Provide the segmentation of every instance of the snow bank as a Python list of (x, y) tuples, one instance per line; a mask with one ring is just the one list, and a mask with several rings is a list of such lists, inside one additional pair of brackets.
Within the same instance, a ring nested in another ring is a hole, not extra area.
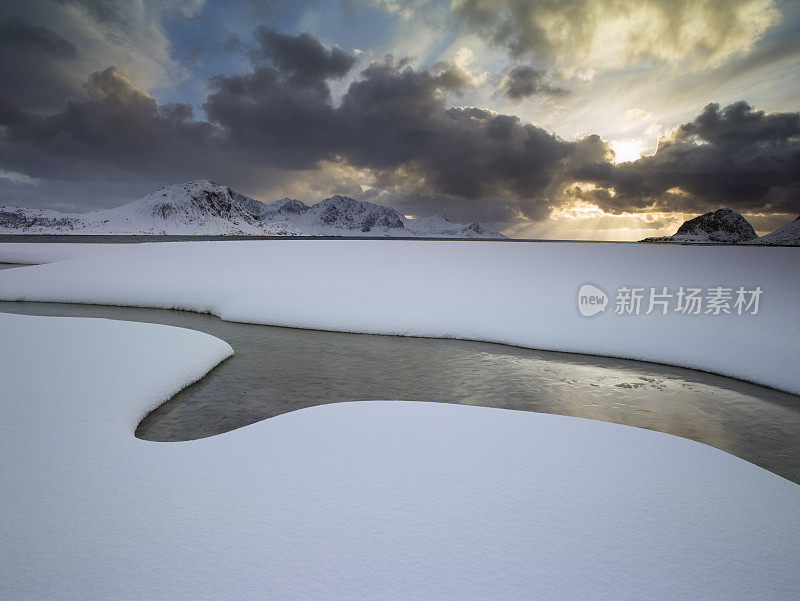
[[(342, 240), (280, 240), (268, 241), (182, 242), (116, 246), (85, 257), (38, 267), (7, 270), (0, 273), (1, 299), (94, 303), (174, 308), (213, 313), (226, 320), (343, 331), (473, 339), (542, 349), (605, 355), (659, 362), (710, 371), (800, 394), (800, 280), (797, 248), (675, 246), (615, 244)], [(758, 314), (685, 314), (675, 311), (675, 298), (665, 316), (658, 308), (647, 316), (647, 299), (643, 300), (640, 315), (615, 314), (615, 294), (623, 287), (676, 291), (681, 287), (762, 289)], [(588, 282), (608, 294), (607, 310), (589, 318), (578, 312), (578, 290)], [(10, 251), (18, 261), (26, 251), (14, 243), (0, 245), (0, 261), (8, 261)]]
[(209, 335), (171, 327), (103, 320), (2, 315), (0, 455), (0, 531), (0, 596), (5, 599), (361, 599), (705, 599), (788, 599), (800, 596), (797, 566), (800, 555), (800, 486), (711, 447), (657, 432), (569, 417), (434, 403), (366, 402), (325, 405), (279, 416), (223, 435), (186, 443), (150, 443), (132, 437), (138, 415), (227, 356), (231, 348)]

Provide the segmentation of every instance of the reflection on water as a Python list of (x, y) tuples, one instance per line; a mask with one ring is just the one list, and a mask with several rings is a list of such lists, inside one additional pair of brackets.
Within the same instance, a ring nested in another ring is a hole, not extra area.
[(60, 304), (0, 302), (0, 311), (50, 315), (89, 316), (169, 324), (207, 332), (229, 342), (237, 353), (200, 381), (181, 392), (144, 419), (136, 431), (137, 437), (157, 441), (189, 440), (214, 435), (296, 409), (331, 402), (378, 399), (428, 400), (551, 413), (595, 419), (667, 432), (717, 447), (800, 483), (800, 397), (716, 375), (644, 362), (515, 348), (491, 343), (322, 332), (227, 322), (212, 316), (178, 311)]

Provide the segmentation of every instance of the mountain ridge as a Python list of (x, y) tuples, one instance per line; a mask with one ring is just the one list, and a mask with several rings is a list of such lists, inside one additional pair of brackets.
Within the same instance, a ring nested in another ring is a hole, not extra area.
[(448, 222), (437, 229), (427, 220), (407, 219), (392, 208), (354, 199), (343, 195), (335, 195), (309, 206), (301, 201), (287, 197), (271, 203), (266, 203), (247, 197), (221, 184), (202, 179), (180, 184), (165, 186), (139, 199), (118, 207), (82, 213), (63, 213), (52, 210), (5, 206), (0, 208), (0, 233), (112, 235), (180, 235), (353, 236), (378, 237), (505, 238), (502, 234), (490, 230), (478, 221), (463, 225)]

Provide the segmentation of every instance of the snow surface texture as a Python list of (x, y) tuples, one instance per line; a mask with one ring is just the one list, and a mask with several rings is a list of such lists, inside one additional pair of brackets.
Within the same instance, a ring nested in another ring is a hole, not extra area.
[(90, 256), (98, 253), (107, 256), (116, 249), (124, 247), (124, 244), (80, 243), (0, 243), (2, 247), (2, 262), (34, 265)]
[[(800, 278), (797, 248), (648, 245), (337, 240), (277, 240), (99, 245), (92, 255), (56, 263), (0, 271), (0, 299), (88, 303), (179, 309), (211, 313), (226, 320), (315, 329), (480, 340), (532, 348), (621, 357), (689, 367), (730, 376), (800, 394)], [(680, 287), (762, 288), (758, 315), (719, 314), (685, 315), (670, 309), (666, 316), (658, 309), (646, 316), (647, 300), (642, 301), (641, 315), (616, 315), (615, 294), (622, 286), (676, 290)], [(26, 254), (71, 253), (68, 244), (0, 243), (0, 262), (25, 261)], [(609, 297), (607, 310), (590, 318), (578, 313), (578, 289), (587, 282), (601, 287)]]
[(276, 417), (223, 435), (185, 443), (151, 443), (132, 436), (138, 418), (154, 404), (202, 374), (231, 352), (227, 344), (202, 333), (164, 326), (95, 319), (0, 315), (2, 387), (0, 521), (0, 597), (11, 600), (113, 599), (403, 599), (584, 599), (633, 600), (796, 599), (800, 594), (800, 486), (711, 447), (661, 433), (578, 418), (436, 403), (362, 402), (319, 406)]
[(502, 234), (488, 230), (479, 222), (463, 225), (451, 223), (443, 214), (423, 220), (407, 219), (391, 208), (336, 195), (309, 207), (300, 201), (287, 198), (268, 204), (246, 197), (225, 186), (205, 180), (196, 180), (185, 184), (167, 186), (141, 199), (114, 209), (105, 209), (83, 214), (67, 213), (19, 207), (0, 207), (0, 234), (82, 234), (131, 235), (138, 234), (199, 235), (311, 235), (399, 237), (504, 238)]

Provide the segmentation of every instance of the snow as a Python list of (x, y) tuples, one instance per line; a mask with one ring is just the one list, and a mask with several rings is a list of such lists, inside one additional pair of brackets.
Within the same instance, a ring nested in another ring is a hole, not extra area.
[[(688, 367), (743, 379), (798, 394), (800, 390), (800, 315), (796, 309), (800, 291), (798, 252), (796, 248), (457, 241), (299, 240), (269, 240), (102, 245), (90, 255), (47, 265), (1, 271), (0, 299), (107, 304), (181, 309), (212, 313), (226, 320), (315, 329), (480, 340), (532, 348), (622, 357)], [(677, 312), (630, 315), (615, 314), (615, 292), (622, 286), (677, 290), (680, 286), (762, 288), (758, 314), (685, 315)], [(577, 290), (589, 282), (610, 295), (607, 311), (585, 318), (577, 310)], [(6, 244), (0, 244), (0, 262), (26, 261), (26, 254), (70, 252), (66, 244)]]
[(88, 319), (0, 315), (1, 448), (0, 577), (3, 599), (405, 599), (691, 599), (794, 599), (800, 597), (800, 486), (709, 446), (652, 431), (570, 417), (435, 403), (362, 402), (325, 405), (290, 413), (215, 437), (184, 443), (152, 443), (133, 438), (137, 418), (159, 401), (197, 377), (231, 352), (226, 344), (207, 335), (167, 326)]
[(2, 247), (2, 262), (34, 265), (90, 256), (99, 253), (106, 256), (119, 248), (123, 248), (126, 244), (78, 243), (35, 243), (0, 243)]

